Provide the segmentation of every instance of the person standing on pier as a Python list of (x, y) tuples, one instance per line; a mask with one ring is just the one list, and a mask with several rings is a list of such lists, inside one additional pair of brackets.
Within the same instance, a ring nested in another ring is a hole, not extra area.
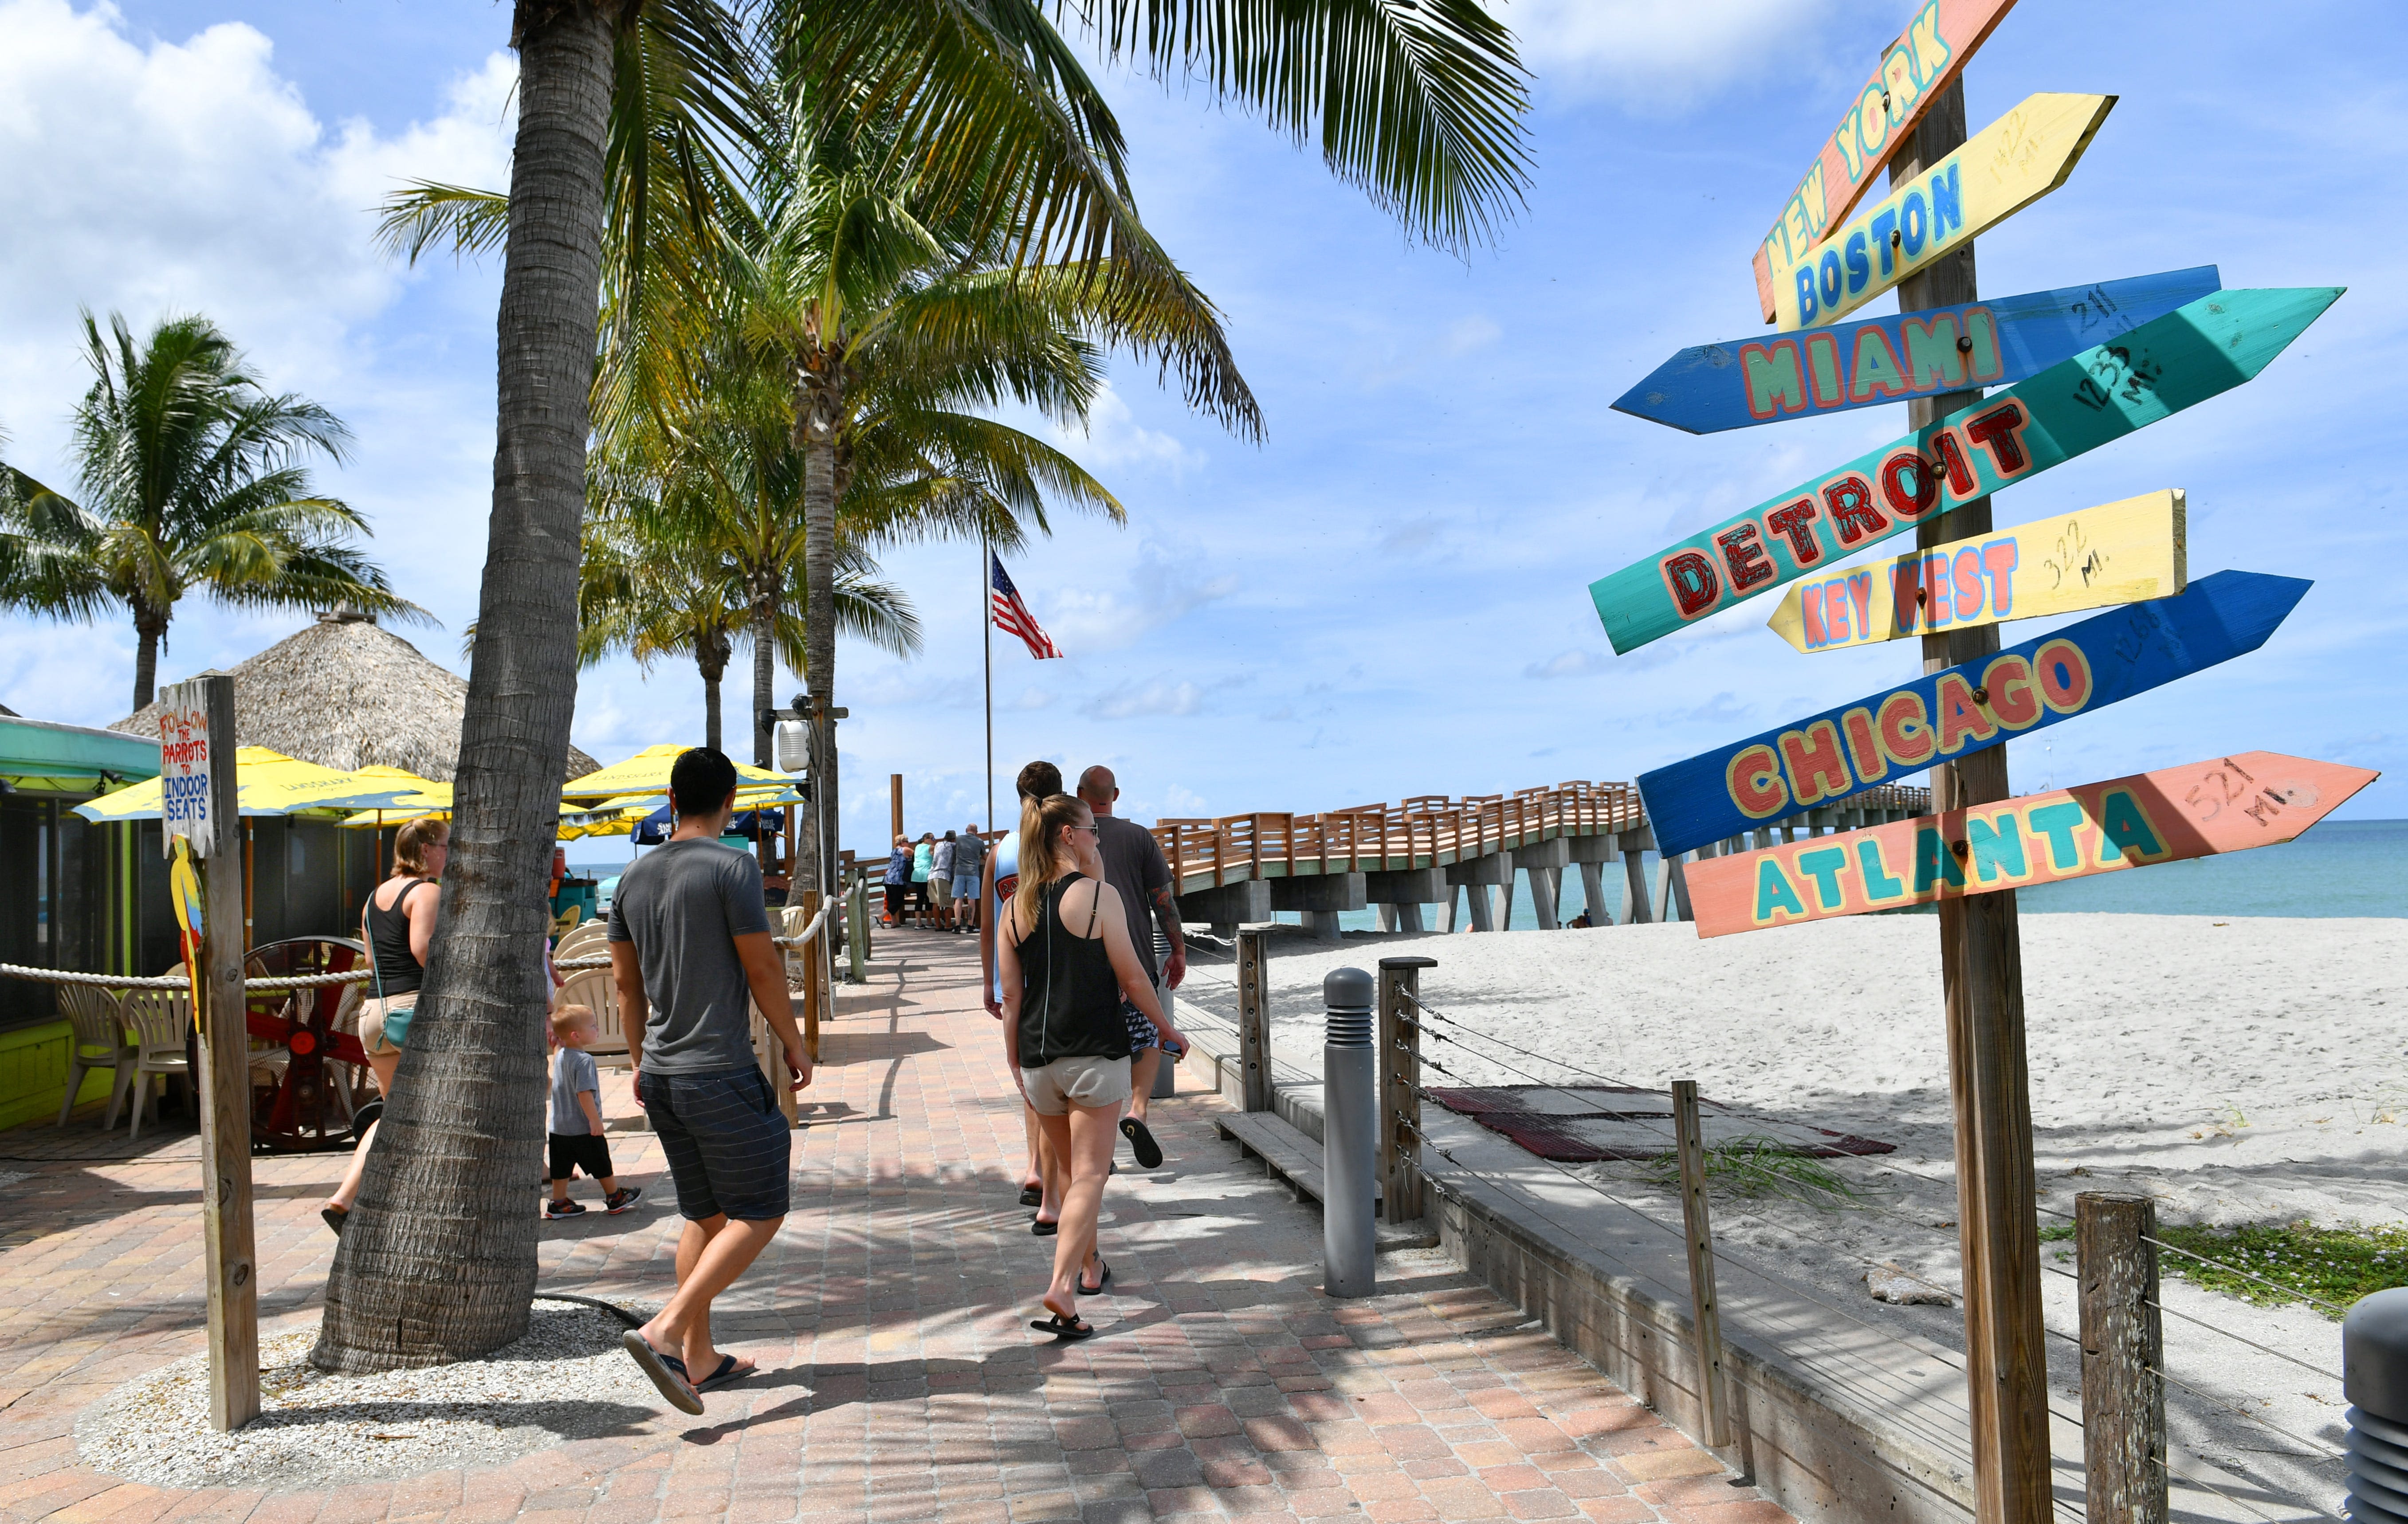
[(1101, 1294), (1111, 1282), (1111, 1267), (1096, 1250), (1096, 1223), (1121, 1109), (1130, 1091), (1130, 1031), (1121, 1013), (1124, 998), (1144, 1012), (1159, 1043), (1182, 1051), (1186, 1044), (1165, 1016), (1131, 938), (1131, 921), (1118, 891), (1105, 880), (1095, 815), (1076, 797), (1059, 794), (1027, 804), (1023, 812), (1016, 888), (1002, 912), (998, 942), (1007, 1057), (1024, 1097), (1067, 1174), (1052, 1278), (1041, 1303), (1050, 1316), (1030, 1324), (1063, 1343), (1091, 1337), (1096, 1330), (1078, 1313), (1077, 1297)]
[(788, 1210), (791, 1132), (752, 1051), (748, 995), (781, 1041), (794, 1084), (808, 1084), (812, 1066), (791, 1011), (783, 958), (772, 939), (755, 859), (718, 845), (735, 807), (736, 766), (718, 750), (694, 748), (678, 756), (669, 777), (676, 827), (669, 840), (629, 868), (615, 898), (608, 934), (612, 971), (629, 1042), (636, 1095), (658, 1138), (685, 1223), (676, 1254), (677, 1291), (659, 1314), (624, 1338), (628, 1352), (671, 1404), (691, 1415), (704, 1412), (699, 1394), (744, 1378), (753, 1362), (715, 1348), (710, 1329), (711, 1303), (767, 1247)]
[[(1098, 763), (1081, 774), (1078, 793), (1095, 819), (1106, 881), (1117, 889), (1132, 919), (1132, 940), (1150, 984), (1157, 993), (1179, 987), (1186, 970), (1186, 956), (1169, 869), (1160, 847), (1149, 831), (1112, 813), (1120, 791), (1113, 772)], [(1124, 1000), (1122, 1009), (1133, 1046), (1130, 1102), (1118, 1129), (1130, 1142), (1137, 1164), (1147, 1170), (1159, 1168), (1165, 1156), (1146, 1122), (1148, 1104), (1163, 1056), (1153, 1024), (1134, 1003)], [(1157, 975), (1153, 931), (1158, 924), (1168, 953)]]
[[(986, 855), (980, 900), (979, 944), (986, 1010), (999, 1022), (1004, 1017), (995, 932), (1002, 905), (1017, 889), (1018, 830), (1007, 832)], [(1061, 1180), (1047, 1156), (1047, 1145), (1034, 1111), (1024, 1104), (1024, 1122), (1027, 1147), (1020, 1204), (1037, 1208), (1030, 1228), (1035, 1236), (1048, 1236), (1058, 1231)], [(1055, 764), (1039, 759), (1025, 765), (1014, 779), (1017, 798), (1022, 806), (1062, 791), (1061, 773)]]
[(955, 842), (953, 862), (956, 932), (976, 932), (984, 920), (981, 909), (983, 859), (987, 846), (974, 821), (965, 828)]

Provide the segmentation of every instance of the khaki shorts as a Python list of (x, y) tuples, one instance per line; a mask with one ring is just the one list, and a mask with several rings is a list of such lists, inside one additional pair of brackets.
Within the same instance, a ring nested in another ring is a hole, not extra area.
[(400, 1046), (387, 1044), (384, 1035), (384, 1021), (388, 1012), (397, 1013), (412, 1009), (419, 1000), (419, 992), (413, 991), (401, 996), (364, 999), (359, 1004), (358, 1035), (363, 1050), (373, 1057), (400, 1053)]
[(940, 906), (950, 905), (953, 898), (951, 876), (932, 875), (927, 886), (935, 904)]
[(1020, 1069), (1020, 1076), (1031, 1107), (1043, 1116), (1064, 1116), (1071, 1104), (1096, 1107), (1116, 1105), (1131, 1095), (1130, 1061), (1126, 1058), (1070, 1057), (1054, 1061), (1038, 1069)]

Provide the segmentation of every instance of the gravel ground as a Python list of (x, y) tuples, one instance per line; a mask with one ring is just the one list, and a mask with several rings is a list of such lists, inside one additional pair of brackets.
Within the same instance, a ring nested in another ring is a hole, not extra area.
[[(621, 1346), (622, 1323), (596, 1310), (538, 1304), (526, 1335), (482, 1360), (362, 1375), (329, 1374), (308, 1364), (315, 1329), (270, 1336), (262, 1341), (262, 1415), (236, 1433), (220, 1433), (208, 1427), (207, 1354), (190, 1356), (127, 1383), (91, 1408), (76, 1426), (81, 1460), (101, 1472), (150, 1486), (311, 1488), (408, 1477), (434, 1471), (498, 1464), (560, 1442), (623, 1431), (662, 1411), (659, 1395)], [(628, 1309), (647, 1317), (655, 1308), (632, 1303)]]

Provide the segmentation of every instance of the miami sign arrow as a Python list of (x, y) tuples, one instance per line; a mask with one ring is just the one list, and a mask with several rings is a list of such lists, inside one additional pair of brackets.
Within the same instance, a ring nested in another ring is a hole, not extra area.
[(1696, 862), (1684, 869), (1698, 936), (1709, 937), (2013, 889), (2242, 850), (2293, 840), (2381, 776), (2372, 771), (2259, 750)]
[(2018, 527), (1968, 538), (1792, 585), (1767, 624), (1799, 651), (1809, 653), (1873, 644), (1955, 627), (1978, 626), (2173, 596), (2186, 588), (2186, 495), (2170, 489)]
[(1926, 0), (1899, 36), (1883, 51), (1881, 61), (1826, 141), (1753, 258), (1764, 318), (1774, 317), (1771, 273), (1775, 263), (1792, 263), (1823, 236), (1833, 221), (1844, 220), (1928, 108), (2012, 7), (2015, 0)]
[(1784, 331), (1835, 321), (2063, 184), (2115, 102), (2113, 95), (2034, 93), (1951, 153), (1772, 272), (1775, 326)]
[(1937, 514), (2015, 483), (2237, 386), (2261, 370), (2342, 294), (2343, 287), (2227, 291), (2201, 298), (1766, 501), (1753, 509), (1590, 584), (1592, 599), (1614, 651), (1623, 654), (1798, 579)]
[(1684, 348), (1612, 404), (1618, 410), (1695, 434), (1708, 434), (1805, 416), (1818, 416), (1982, 386), (2013, 384), (2221, 288), (2218, 269), (2208, 266), (1852, 321), (1769, 339), (1740, 340)]
[(1961, 758), (2080, 714), (2089, 713), (2258, 648), (2313, 585), (2304, 579), (2226, 570), (2195, 582), (2180, 596), (2129, 605), (1649, 773), (1637, 780), (1659, 850), (1668, 855), (1687, 851), (1808, 808), (1835, 805), (1886, 780)]

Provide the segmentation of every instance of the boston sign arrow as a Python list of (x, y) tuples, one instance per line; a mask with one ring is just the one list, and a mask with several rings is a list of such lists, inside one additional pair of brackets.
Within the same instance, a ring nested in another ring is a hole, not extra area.
[(1844, 220), (1916, 124), (2012, 6), (2015, 0), (1926, 0), (1903, 32), (1883, 52), (1881, 61), (1822, 148), (1756, 253), (1753, 265), (1766, 320), (1775, 315), (1770, 273), (1776, 263), (1790, 264), (1823, 237), (1832, 221)]
[(2170, 489), (2029, 524), (1964, 539), (1792, 585), (1767, 624), (1801, 652), (1817, 652), (1887, 641), (1953, 627), (1971, 627), (2173, 596), (2186, 587), (2186, 493)]
[(2038, 794), (1691, 863), (1684, 873), (1700, 938), (2018, 888), (2290, 842), (2381, 776), (2369, 770), (2258, 750), (2071, 789)]
[(1680, 350), (1614, 402), (1613, 408), (1698, 434), (1940, 394), (1972, 385), (2010, 385), (2220, 288), (2217, 267), (2209, 266), (1853, 321), (1776, 337), (1697, 346)]
[(1612, 646), (1624, 654), (1836, 562), (1936, 514), (2017, 482), (2234, 387), (2259, 371), (2341, 295), (2341, 288), (2226, 291), (2200, 299), (1764, 502), (1745, 513), (1590, 584), (1592, 598)]
[(1638, 780), (1658, 848), (1667, 855), (1687, 851), (1805, 809), (1832, 805), (1878, 784), (2002, 744), (2012, 738), (2100, 708), (2258, 648), (2312, 585), (2302, 579), (2229, 570), (2199, 580), (2180, 596), (2130, 605), (1646, 774)]
[(1872, 204), (1795, 259), (1773, 267), (1774, 324), (1783, 331), (1835, 321), (2064, 183), (2115, 101), (2109, 95), (2035, 93), (1883, 200)]

